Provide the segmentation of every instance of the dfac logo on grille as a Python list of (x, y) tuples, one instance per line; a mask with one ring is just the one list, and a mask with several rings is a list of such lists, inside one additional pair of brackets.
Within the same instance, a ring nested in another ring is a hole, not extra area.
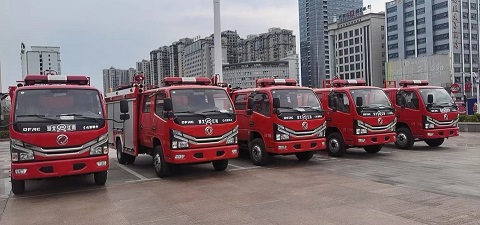
[(304, 130), (308, 129), (308, 123), (306, 122), (302, 122), (302, 127)]
[(448, 114), (444, 114), (444, 119), (447, 120), (448, 120)]
[(205, 134), (210, 136), (211, 135), (213, 134), (213, 128), (211, 126), (207, 126), (205, 129)]
[(383, 119), (382, 118), (378, 118), (378, 124), (381, 125), (383, 124)]
[(302, 116), (302, 120), (307, 120), (308, 119), (307, 115), (303, 114)]
[(56, 139), (56, 140), (59, 145), (64, 145), (68, 143), (68, 137), (66, 135), (62, 134), (60, 135), (58, 135)]

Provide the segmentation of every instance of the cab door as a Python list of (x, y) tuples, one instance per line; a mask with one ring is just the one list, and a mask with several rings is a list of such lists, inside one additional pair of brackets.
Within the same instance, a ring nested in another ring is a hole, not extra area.
[(250, 118), (251, 117), (246, 114), (247, 106), (248, 93), (240, 93), (233, 96), (235, 111), (237, 115), (236, 117), (239, 128), (238, 139), (242, 141), (248, 141), (249, 139), (249, 131), (250, 127), (249, 122), (250, 122)]
[(409, 90), (402, 90), (398, 92), (400, 94), (396, 97), (402, 97), (406, 103), (403, 107), (399, 105), (399, 99), (396, 100), (396, 108), (398, 108), (397, 114), (398, 116), (398, 121), (406, 123), (410, 128), (414, 136), (418, 136), (422, 135), (423, 129), (422, 114), (420, 111), (420, 106), (419, 102), (421, 98), (415, 91)]
[[(339, 129), (342, 133), (345, 142), (353, 140), (353, 113), (349, 96), (346, 92), (342, 91), (333, 91), (328, 96), (328, 104), (329, 108), (332, 108), (331, 116), (329, 116), (330, 121), (329, 122), (333, 126)], [(337, 106), (333, 108), (333, 101), (337, 101)]]
[(140, 114), (139, 134), (140, 144), (143, 146), (149, 147), (153, 147), (152, 139), (153, 137), (153, 132), (152, 128), (153, 120), (152, 115), (154, 111), (152, 101), (154, 100), (153, 95), (154, 94), (146, 94), (142, 96), (142, 106)]
[(258, 92), (253, 95), (253, 113), (249, 121), (249, 126), (252, 131), (256, 131), (260, 133), (264, 140), (264, 142), (267, 148), (273, 144), (273, 126), (271, 118), (272, 108), (272, 102), (271, 98), (267, 92), (261, 91), (263, 92)]

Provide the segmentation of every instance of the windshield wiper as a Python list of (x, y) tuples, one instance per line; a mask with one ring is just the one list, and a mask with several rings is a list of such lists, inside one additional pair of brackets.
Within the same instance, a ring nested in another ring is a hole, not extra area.
[(47, 120), (58, 122), (61, 122), (57, 119), (51, 118), (44, 116), (46, 115), (32, 114), (28, 114), (24, 115), (18, 115), (15, 117), (34, 117)]
[(198, 110), (193, 113), (197, 113), (195, 114), (200, 113), (209, 113), (216, 112), (223, 113), (231, 115), (233, 115), (233, 113), (226, 111), (228, 110), (212, 109), (206, 109), (204, 110)]

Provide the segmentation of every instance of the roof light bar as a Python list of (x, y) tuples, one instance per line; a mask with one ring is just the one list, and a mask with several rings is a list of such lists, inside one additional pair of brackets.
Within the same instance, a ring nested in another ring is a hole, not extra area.
[(425, 86), (429, 85), (429, 84), (428, 80), (402, 80), (399, 82), (399, 86), (400, 85), (404, 87), (408, 87), (406, 86), (412, 85)]
[(366, 84), (365, 80), (357, 79), (349, 79), (345, 80), (337, 79), (338, 80), (333, 80), (331, 83), (331, 85), (335, 87), (352, 86), (366, 86)]
[(296, 86), (297, 83), (295, 79), (284, 79), (266, 78), (259, 78), (261, 79), (257, 79), (256, 84), (257, 87), (261, 87), (276, 86)]
[(209, 85), (211, 84), (211, 80), (209, 78), (205, 77), (165, 77), (164, 80), (165, 86), (182, 85), (190, 85), (194, 84), (199, 85)]
[(25, 85), (47, 84), (63, 84), (84, 85), (90, 85), (90, 81), (89, 77), (85, 76), (77, 76), (55, 75), (27, 75), (24, 80)]

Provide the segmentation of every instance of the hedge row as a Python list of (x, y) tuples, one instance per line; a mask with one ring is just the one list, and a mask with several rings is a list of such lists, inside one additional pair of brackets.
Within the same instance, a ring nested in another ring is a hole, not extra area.
[(480, 114), (476, 114), (472, 115), (460, 115), (459, 118), (459, 122), (480, 122)]
[(4, 139), (9, 138), (9, 131), (0, 131), (0, 139)]

